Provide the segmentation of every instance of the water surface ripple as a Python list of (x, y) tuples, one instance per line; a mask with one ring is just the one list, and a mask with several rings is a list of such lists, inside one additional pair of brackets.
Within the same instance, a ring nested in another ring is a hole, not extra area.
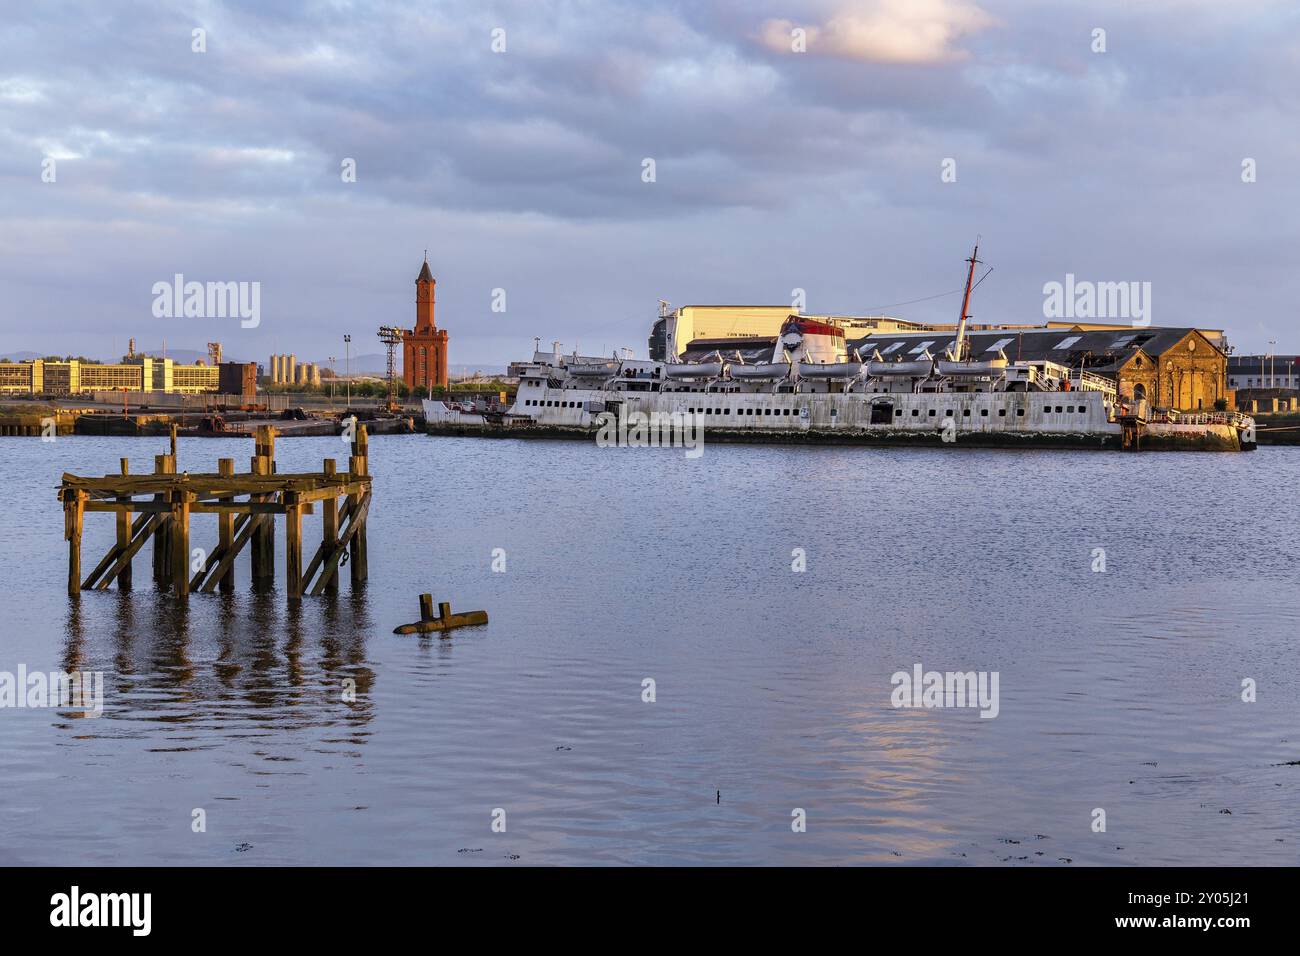
[[(107, 710), (98, 720), (55, 710), (0, 709), (0, 864), (328, 864), (1296, 864), (1300, 748), (1296, 488), (1300, 448), (1214, 455), (711, 446), (695, 461), (677, 451), (409, 436), (373, 438), (369, 587), (288, 609), (282, 593), (252, 594), (243, 559), (235, 595), (193, 595), (186, 609), (151, 586), (147, 550), (136, 564), (137, 591), (65, 597), (66, 551), (55, 490), (61, 473), (112, 473), (125, 452), (135, 473), (151, 470), (159, 439), (5, 440), (10, 499), (0, 571), (7, 599), (0, 668), (103, 670)], [(890, 675), (920, 662), (926, 669), (999, 672), (1000, 715), (990, 721), (973, 710), (903, 710), (890, 707)], [(487, 608), (492, 624), (444, 639), (393, 636), (392, 627), (416, 617), (422, 590), (461, 609)], [(326, 438), (279, 441), (280, 470), (312, 470), (347, 447)], [(183, 440), (180, 468), (211, 471), (218, 456), (248, 461), (249, 441)], [(88, 514), (83, 566), (91, 568), (112, 541), (112, 518)], [(215, 522), (194, 518), (193, 545), (213, 547)], [(319, 514), (305, 520), (308, 549), (320, 539)], [(1258, 701), (1240, 701), (1242, 679), (1258, 681)], [(791, 832), (792, 809), (807, 811), (807, 833)], [(507, 832), (491, 833), (491, 812), (506, 809)], [(191, 832), (193, 809), (206, 810), (207, 832)], [(1107, 832), (1091, 832), (1096, 807), (1107, 810)], [(1094, 548), (1106, 549), (1106, 574), (1092, 572)], [(493, 548), (505, 549), (506, 573), (491, 571)], [(793, 549), (805, 549), (807, 571), (791, 572)], [(657, 701), (642, 702), (643, 679), (654, 678)]]

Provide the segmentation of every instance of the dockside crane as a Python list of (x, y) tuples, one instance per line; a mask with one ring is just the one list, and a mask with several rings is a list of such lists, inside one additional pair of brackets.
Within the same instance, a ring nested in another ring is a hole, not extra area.
[(387, 402), (386, 407), (388, 411), (397, 411), (398, 407), (394, 400), (395, 392), (395, 349), (402, 342), (404, 333), (402, 329), (395, 327), (383, 326), (378, 329), (378, 338), (385, 344), (387, 351)]

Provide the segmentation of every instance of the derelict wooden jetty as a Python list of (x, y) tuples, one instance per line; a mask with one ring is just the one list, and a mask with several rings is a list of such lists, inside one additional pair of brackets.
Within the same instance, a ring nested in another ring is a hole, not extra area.
[[(116, 580), (121, 590), (132, 588), (132, 560), (151, 538), (153, 543), (153, 577), (159, 588), (171, 588), (178, 597), (187, 598), (191, 591), (234, 590), (234, 561), (246, 547), (250, 554), (254, 586), (274, 581), (276, 517), (284, 515), (286, 588), (289, 599), (337, 593), (341, 562), (348, 564), (353, 589), (366, 581), (368, 571), (366, 521), (371, 499), (371, 478), (368, 471), (368, 438), (364, 424), (355, 428), (347, 472), (339, 473), (334, 459), (325, 459), (320, 473), (276, 473), (274, 455), (274, 427), (258, 426), (249, 473), (235, 474), (233, 459), (220, 459), (217, 473), (177, 473), (176, 430), (173, 425), (170, 454), (156, 455), (153, 475), (129, 475), (127, 458), (121, 459), (121, 474), (95, 478), (64, 474), (59, 494), (65, 510), (65, 537), (69, 544), (68, 593), (76, 597), (81, 590), (105, 590)], [(81, 542), (85, 512), (110, 512), (116, 517), (116, 541), (90, 573), (82, 578)], [(192, 552), (190, 519), (192, 514), (214, 514), (217, 518), (217, 542), (211, 551)], [(302, 543), (302, 515), (312, 514), (317, 503), (322, 506), (322, 541), (304, 570)]]

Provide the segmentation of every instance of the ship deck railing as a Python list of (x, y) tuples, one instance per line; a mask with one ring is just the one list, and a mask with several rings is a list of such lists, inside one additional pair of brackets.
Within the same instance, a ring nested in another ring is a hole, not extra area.
[(1156, 420), (1162, 420), (1171, 424), (1198, 425), (1228, 425), (1236, 427), (1247, 427), (1252, 420), (1241, 412), (1233, 411), (1209, 411), (1183, 412), (1170, 410), (1160, 414)]
[(1074, 387), (1080, 390), (1087, 390), (1116, 393), (1116, 383), (1112, 379), (1093, 373), (1084, 371), (1072, 375), (1070, 379)]

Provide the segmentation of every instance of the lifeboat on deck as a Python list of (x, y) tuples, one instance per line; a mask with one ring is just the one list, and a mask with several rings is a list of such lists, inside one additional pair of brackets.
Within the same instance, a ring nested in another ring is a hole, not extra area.
[(883, 360), (878, 351), (873, 352), (871, 359), (866, 363), (866, 370), (868, 375), (876, 378), (907, 377), (917, 378), (929, 376), (933, 372), (934, 360), (927, 348), (917, 360), (902, 360), (891, 362)]
[(620, 368), (620, 363), (616, 361), (597, 363), (579, 363), (566, 365), (565, 369), (570, 376), (589, 378), (605, 378), (617, 375)]
[(980, 378), (997, 377), (1003, 375), (1010, 363), (1003, 352), (999, 351), (997, 358), (985, 360), (977, 360), (955, 361), (948, 355), (936, 363), (939, 374), (948, 377), (976, 377)]
[(791, 365), (789, 353), (784, 351), (784, 362), (763, 362), (750, 365), (745, 363), (741, 354), (737, 350), (734, 360), (729, 363), (728, 370), (730, 377), (734, 380), (753, 382), (766, 382), (782, 380), (790, 374)]
[(751, 381), (773, 381), (784, 379), (789, 373), (790, 365), (783, 363), (763, 363), (752, 365), (733, 364), (729, 364), (729, 371), (732, 378), (736, 380)]
[(861, 375), (864, 363), (857, 361), (848, 362), (818, 363), (798, 362), (799, 377), (809, 379), (843, 379), (854, 378)]
[(714, 351), (710, 361), (690, 363), (667, 363), (663, 366), (665, 378), (719, 378), (727, 366), (720, 353)]

